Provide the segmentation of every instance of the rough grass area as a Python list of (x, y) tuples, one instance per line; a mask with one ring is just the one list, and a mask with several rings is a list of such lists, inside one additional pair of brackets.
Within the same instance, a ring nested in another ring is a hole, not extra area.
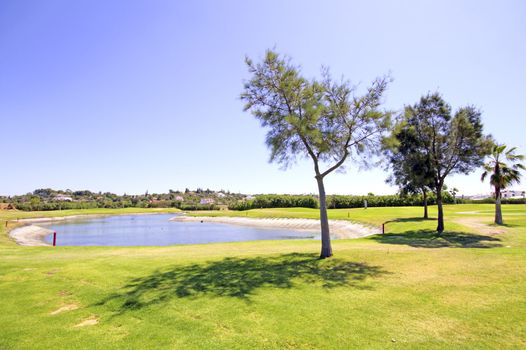
[[(332, 219), (349, 219), (373, 225), (387, 222), (387, 234), (356, 240), (334, 241), (334, 258), (318, 261), (319, 241), (269, 241), (164, 247), (19, 247), (6, 236), (5, 220), (25, 216), (50, 216), (89, 213), (129, 213), (130, 210), (100, 210), (36, 213), (0, 212), (0, 349), (39, 349), (62, 348), (89, 349), (171, 348), (192, 349), (286, 348), (461, 349), (517, 349), (526, 347), (526, 205), (504, 206), (505, 229), (489, 226), (493, 214), (491, 205), (459, 205), (446, 207), (446, 231), (442, 237), (434, 236), (434, 220), (420, 220), (422, 208), (376, 208), (329, 211)], [(252, 210), (245, 212), (222, 212), (213, 214), (258, 217), (318, 217), (315, 210), (294, 208)]]

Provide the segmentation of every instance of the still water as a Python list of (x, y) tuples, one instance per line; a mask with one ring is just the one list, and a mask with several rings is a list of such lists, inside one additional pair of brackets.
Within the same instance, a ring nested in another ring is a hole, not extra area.
[[(219, 242), (289, 239), (302, 239), (313, 238), (315, 234), (307, 232), (278, 229), (268, 229), (212, 223), (201, 223), (168, 221), (175, 214), (159, 214), (155, 215), (124, 215), (74, 219), (49, 223), (40, 225), (57, 232), (57, 246), (162, 246), (178, 244), (193, 244)], [(45, 242), (52, 243), (52, 235), (45, 237)]]

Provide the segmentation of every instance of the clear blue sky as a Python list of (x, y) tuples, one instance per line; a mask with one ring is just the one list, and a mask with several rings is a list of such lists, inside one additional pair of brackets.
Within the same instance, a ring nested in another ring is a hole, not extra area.
[[(343, 75), (364, 88), (376, 76), (390, 72), (395, 80), (386, 94), (386, 107), (394, 109), (416, 102), (422, 94), (438, 89), (454, 108), (472, 103), (482, 109), (486, 131), (492, 133), (498, 141), (517, 146), (525, 154), (526, 50), (526, 1), (187, 1), (56, 1), (2, 0), (0, 4), (0, 146), (3, 164), (0, 173), (0, 194), (21, 194), (37, 188), (86, 189), (123, 193), (164, 192), (168, 190), (200, 187), (254, 193), (313, 193), (317, 190), (310, 163), (304, 160), (285, 172), (268, 162), (268, 152), (264, 144), (265, 132), (251, 115), (243, 112), (239, 96), (247, 73), (243, 57), (261, 58), (265, 49), (274, 47), (302, 65), (305, 76), (314, 77), (322, 64), (329, 66), (335, 75)], [(361, 172), (353, 170), (345, 174), (330, 174), (326, 183), (328, 193), (392, 193), (396, 190), (384, 184), (386, 175), (380, 170)], [(488, 192), (489, 186), (479, 182), (479, 172), (469, 176), (455, 176), (448, 183), (466, 193)]]

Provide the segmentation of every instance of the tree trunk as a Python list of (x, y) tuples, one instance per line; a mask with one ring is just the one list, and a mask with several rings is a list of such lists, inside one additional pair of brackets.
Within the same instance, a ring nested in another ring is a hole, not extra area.
[(495, 210), (495, 224), (502, 225), (503, 225), (503, 221), (501, 207), (501, 197), (500, 188), (495, 187), (495, 194), (496, 200), (495, 205), (496, 203)]
[(428, 214), (427, 197), (427, 192), (424, 188), (423, 193), (423, 197), (424, 215), (424, 219), (428, 219)]
[(441, 188), (437, 189), (436, 197), (438, 212), (438, 221), (437, 230), (438, 234), (441, 234), (444, 230), (444, 217), (443, 213), (442, 194), (442, 188), (440, 187)]
[(327, 211), (325, 190), (322, 176), (316, 176), (319, 191), (320, 213), (321, 235), (322, 246), (321, 248), (320, 259), (331, 257), (333, 255), (332, 251)]

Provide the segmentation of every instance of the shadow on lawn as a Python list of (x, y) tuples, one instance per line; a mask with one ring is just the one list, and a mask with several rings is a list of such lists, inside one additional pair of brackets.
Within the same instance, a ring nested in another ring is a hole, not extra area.
[(401, 222), (416, 222), (431, 221), (435, 221), (438, 219), (434, 218), (413, 217), (409, 217), (407, 218), (398, 218), (390, 220), (385, 222), (386, 224), (390, 223)]
[(142, 308), (154, 304), (166, 302), (174, 298), (185, 298), (206, 294), (248, 299), (253, 292), (259, 288), (266, 286), (277, 288), (294, 288), (294, 281), (320, 284), (323, 288), (332, 288), (342, 286), (352, 286), (356, 288), (367, 288), (361, 282), (368, 277), (372, 277), (387, 273), (380, 268), (363, 263), (349, 262), (335, 258), (320, 260), (314, 254), (304, 254), (294, 253), (281, 255), (276, 257), (236, 258), (228, 258), (218, 261), (182, 266), (175, 266), (163, 271), (157, 271), (147, 276), (131, 280), (129, 284), (123, 287), (122, 292), (113, 294), (101, 301), (98, 305), (117, 303), (119, 314), (129, 310)]
[(495, 237), (477, 234), (472, 234), (460, 232), (445, 232), (440, 235), (437, 235), (436, 231), (428, 230), (420, 230), (416, 231), (409, 231), (401, 233), (391, 233), (372, 237), (372, 239), (385, 244), (391, 244), (406, 245), (414, 247), (429, 248), (440, 248), (444, 247), (461, 248), (492, 248), (501, 246), (500, 239)]

